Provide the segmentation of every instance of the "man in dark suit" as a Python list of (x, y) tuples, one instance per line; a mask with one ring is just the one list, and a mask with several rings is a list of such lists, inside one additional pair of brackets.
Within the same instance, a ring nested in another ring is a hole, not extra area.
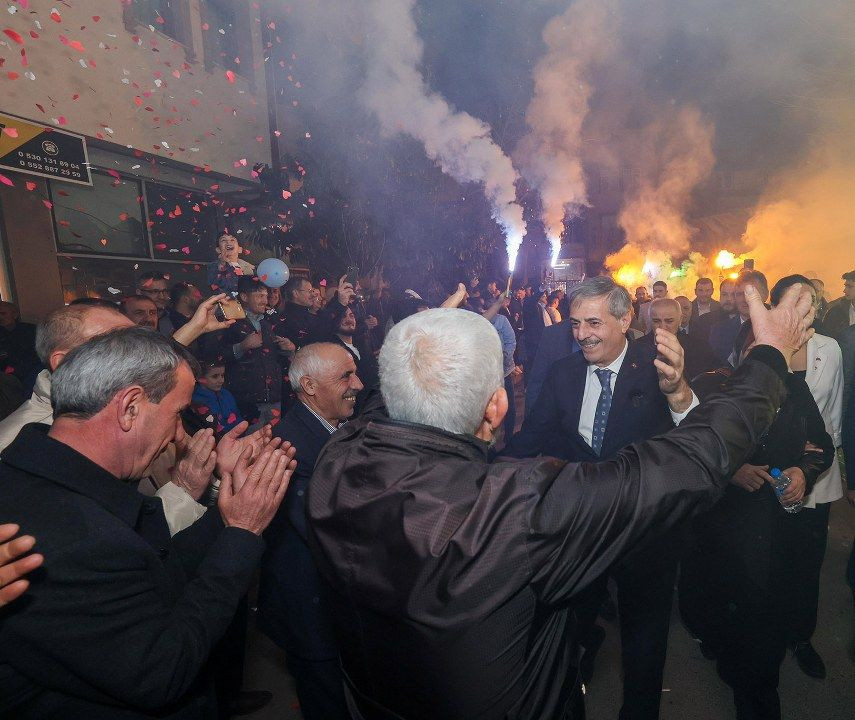
[(733, 367), (737, 364), (738, 356), (736, 349), (743, 325), (749, 318), (749, 308), (745, 296), (745, 285), (750, 284), (756, 288), (764, 303), (769, 299), (769, 288), (766, 276), (758, 270), (743, 270), (737, 278), (734, 296), (734, 305), (736, 313), (733, 317), (719, 322), (710, 329), (709, 345), (714, 354), (721, 364)]
[[(677, 299), (664, 298), (653, 300), (650, 310), (651, 322), (653, 329), (661, 328), (675, 335), (678, 339), (684, 351), (684, 365), (686, 378), (691, 383), (692, 379), (705, 372), (715, 369), (720, 365), (707, 344), (702, 338), (697, 338), (680, 326), (681, 312), (681, 307)], [(654, 337), (652, 333), (641, 338), (638, 342), (649, 346), (651, 351), (655, 353), (654, 344)]]
[(719, 295), (720, 299), (716, 307), (707, 313), (691, 318), (689, 326), (689, 333), (696, 337), (700, 337), (709, 342), (711, 329), (715, 324), (732, 317), (736, 314), (735, 303), (736, 284), (735, 280), (727, 278), (721, 282), (719, 288)]
[(845, 329), (855, 324), (855, 270), (843, 274), (844, 286), (844, 293), (842, 297), (830, 303), (822, 323), (823, 333), (836, 339)]
[(221, 350), (226, 364), (226, 383), (229, 390), (235, 397), (243, 417), (251, 423), (265, 424), (277, 416), (280, 410), (282, 379), (279, 358), (287, 356), (295, 350), (294, 345), (287, 337), (279, 336), (266, 314), (268, 299), (267, 288), (256, 276), (242, 276), (238, 279), (239, 297), (247, 316), (237, 321), (223, 333)]
[(260, 536), (283, 499), (293, 468), (292, 454), (278, 449), (278, 439), (259, 452), (251, 471), (245, 445), (216, 457), (223, 479), (217, 507), (171, 539), (160, 499), (139, 494), (134, 481), (181, 431), (180, 412), (189, 404), (194, 384), (191, 359), (154, 331), (134, 326), (98, 336), (70, 351), (51, 377), (54, 425), (28, 424), (3, 454), (0, 469), (0, 524), (15, 520), (24, 532), (37, 537), (45, 564), (31, 575), (27, 595), (4, 610), (0, 630), (0, 716), (21, 720), (55, 717), (113, 720), (139, 718), (216, 718), (217, 711), (207, 658), (225, 631), (251, 581), (264, 544)]
[(530, 413), (541, 390), (549, 369), (554, 363), (578, 351), (579, 347), (573, 336), (570, 320), (566, 319), (554, 325), (544, 328), (534, 357), (529, 359), (529, 371), (526, 386), (526, 411)]
[[(668, 431), (698, 404), (695, 397), (682, 413), (672, 413), (663, 393), (655, 364), (657, 353), (654, 343), (628, 342), (625, 336), (632, 318), (631, 299), (626, 290), (607, 277), (595, 277), (578, 284), (570, 293), (570, 326), (581, 351), (552, 364), (538, 397), (520, 432), (512, 440), (506, 454), (519, 457), (551, 455), (574, 462), (596, 462), (614, 457), (623, 447)], [(678, 556), (667, 536), (640, 546), (613, 570), (618, 587), (624, 678), (624, 700), (620, 718), (658, 718), (672, 596)], [(583, 644), (596, 653), (597, 644), (593, 624), (605, 593), (606, 576), (578, 598), (577, 617)], [(678, 373), (682, 382), (682, 361)]]
[(712, 280), (706, 277), (702, 277), (697, 280), (695, 288), (696, 299), (691, 302), (691, 313), (689, 321), (690, 325), (704, 315), (714, 312), (720, 308), (720, 303), (712, 298), (714, 288)]
[(329, 343), (315, 343), (304, 346), (297, 353), (289, 369), (289, 379), (297, 397), (273, 433), (297, 448), (297, 469), (282, 507), (265, 533), (267, 548), (263, 557), (259, 601), (259, 619), (262, 630), (285, 652), (289, 670), (295, 679), (302, 715), (307, 720), (349, 720), (345, 702), (338, 653), (326, 599), (326, 593), (309, 552), (306, 536), (305, 496), (317, 457), (332, 433), (353, 414), (357, 394), (362, 388), (352, 356), (341, 346)]

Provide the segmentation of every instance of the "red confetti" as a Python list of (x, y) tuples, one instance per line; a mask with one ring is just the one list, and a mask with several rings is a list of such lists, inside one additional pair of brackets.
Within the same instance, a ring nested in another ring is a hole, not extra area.
[(66, 125), (67, 123), (67, 119), (63, 116), (59, 116), (57, 119), (58, 124), (62, 125)]
[(108, 168), (107, 172), (110, 176), (114, 177), (117, 180), (121, 180), (121, 178), (117, 171)]
[(42, 202), (44, 204), (46, 208), (51, 209), (52, 209), (53, 205), (51, 202), (45, 199), (43, 199)]
[(58, 11), (54, 9), (50, 12), (50, 17), (54, 22), (58, 23), (62, 23), (62, 19)]
[(283, 199), (287, 199), (286, 200), (290, 198), (292, 194), (288, 190), (284, 190), (283, 189), (282, 194)]
[(122, 221), (126, 221), (128, 218), (128, 214), (123, 212), (119, 214), (119, 219)]
[(185, 246), (181, 248), (181, 252), (187, 255), (191, 254), (190, 253), (190, 249), (189, 246)]
[(20, 75), (16, 72), (12, 71), (6, 73), (6, 75), (9, 80), (13, 80), (17, 79)]
[(5, 34), (16, 43), (20, 45), (24, 45), (24, 41), (22, 37), (19, 33), (12, 29), (3, 29), (4, 34)]
[(227, 70), (225, 74), (227, 78), (230, 83), (234, 83), (235, 81), (235, 73), (231, 70)]
[(140, 106), (142, 106), (143, 102), (142, 98), (138, 96), (135, 96), (134, 101), (135, 105), (139, 107)]
[(3, 133), (13, 138), (18, 138), (18, 130), (13, 127), (3, 127)]
[(174, 210), (173, 213), (175, 216), (179, 216), (182, 215), (182, 211), (180, 207), (177, 205), (176, 205)]
[(27, 191), (31, 191), (35, 190), (36, 186), (36, 182), (27, 181), (25, 184)]
[(237, 415), (233, 412), (232, 411), (227, 418), (227, 423), (232, 424), (230, 423), (234, 423), (237, 419)]
[(166, 249), (168, 246), (164, 243), (158, 243), (153, 247), (157, 250), (161, 251)]
[(101, 246), (105, 246), (108, 244), (108, 240), (107, 239), (102, 237), (99, 242), (103, 245)]
[(6, 176), (2, 174), (0, 174), (0, 183), (2, 183), (9, 186), (14, 187), (14, 184), (12, 180)]
[(101, 16), (94, 15), (96, 16), (92, 16), (93, 23), (94, 22), (99, 22), (101, 18), (99, 17)]

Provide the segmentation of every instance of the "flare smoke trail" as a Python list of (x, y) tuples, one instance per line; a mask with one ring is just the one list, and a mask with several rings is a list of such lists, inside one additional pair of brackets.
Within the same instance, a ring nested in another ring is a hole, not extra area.
[(389, 135), (405, 133), (423, 143), (427, 155), (439, 164), (443, 171), (460, 182), (478, 182), (483, 184), (494, 217), (505, 233), (510, 267), (513, 271), (518, 249), (526, 230), (522, 208), (516, 201), (515, 181), (519, 178), (510, 160), (492, 139), (490, 126), (467, 113), (455, 111), (440, 94), (429, 89), (420, 71), (423, 49), (412, 14), (415, 0), (366, 0), (365, 9), (371, 30), (367, 45), (368, 58), (366, 79), (362, 89), (362, 100), (379, 119), (383, 132)]
[(635, 188), (626, 195), (617, 222), (625, 230), (626, 243), (622, 249), (606, 259), (608, 269), (617, 270), (627, 264), (642, 266), (647, 262), (656, 278), (668, 279), (674, 274), (673, 283), (680, 293), (690, 291), (696, 279), (695, 262), (690, 262), (683, 268), (672, 266), (672, 258), (679, 260), (687, 258), (692, 247), (693, 231), (686, 218), (695, 188), (708, 177), (715, 163), (712, 145), (714, 130), (695, 107), (685, 107), (679, 110), (664, 113), (643, 129), (635, 144), (637, 165), (643, 169)]
[(530, 130), (521, 142), (515, 155), (527, 180), (540, 193), (542, 222), (552, 247), (552, 261), (556, 259), (564, 229), (564, 217), (575, 217), (588, 202), (584, 169), (582, 163), (582, 129), (589, 107), (589, 99), (593, 90), (590, 80), (591, 67), (611, 55), (615, 41), (614, 30), (609, 24), (615, 13), (615, 0), (579, 0), (548, 22), (542, 36), (548, 50), (534, 69), (534, 93), (526, 112), (526, 123)]

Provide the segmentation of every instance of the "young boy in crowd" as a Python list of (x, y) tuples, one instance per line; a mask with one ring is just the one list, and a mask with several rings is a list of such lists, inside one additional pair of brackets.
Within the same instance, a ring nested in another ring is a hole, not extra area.
[(220, 358), (201, 362), (202, 373), (198, 379), (192, 397), (191, 406), (196, 415), (196, 422), (200, 423), (202, 427), (212, 427), (218, 436), (228, 431), (243, 420), (234, 397), (228, 390), (223, 388), (225, 377), (225, 369), (224, 364)]

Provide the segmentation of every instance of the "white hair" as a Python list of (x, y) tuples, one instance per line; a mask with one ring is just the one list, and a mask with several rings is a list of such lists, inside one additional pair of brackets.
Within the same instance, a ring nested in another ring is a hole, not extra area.
[(450, 308), (438, 308), (415, 314), (395, 325), (387, 335), (379, 355), (380, 389), (390, 417), (396, 420), (423, 424), (459, 434), (473, 434), (482, 421), (487, 403), (495, 391), (504, 386), (502, 349), (498, 333), (489, 321), (474, 312)]
[(297, 351), (288, 369), (288, 376), (292, 389), (298, 393), (302, 392), (301, 381), (303, 377), (309, 377), (317, 380), (322, 375), (333, 368), (336, 359), (330, 355), (324, 356), (323, 349), (334, 348), (347, 352), (341, 346), (334, 343), (322, 342), (324, 343), (312, 343), (304, 346)]

